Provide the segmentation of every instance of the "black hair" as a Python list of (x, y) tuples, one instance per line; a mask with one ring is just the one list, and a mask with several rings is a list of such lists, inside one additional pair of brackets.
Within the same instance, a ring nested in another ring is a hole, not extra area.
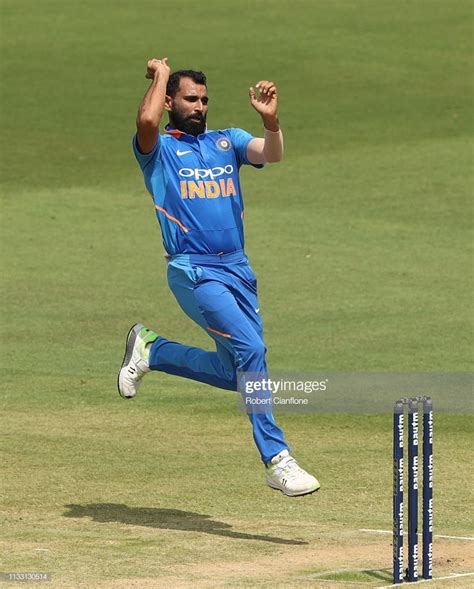
[(192, 79), (194, 83), (206, 86), (207, 88), (207, 82), (206, 77), (204, 73), (200, 71), (188, 70), (179, 70), (172, 73), (169, 78), (167, 83), (166, 94), (174, 98), (179, 89), (180, 83), (181, 78), (186, 77)]

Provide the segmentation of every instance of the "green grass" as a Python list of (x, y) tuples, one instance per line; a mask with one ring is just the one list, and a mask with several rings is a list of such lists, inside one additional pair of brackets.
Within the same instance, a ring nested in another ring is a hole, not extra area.
[[(0, 569), (51, 571), (54, 587), (318, 587), (318, 579), (298, 579), (313, 572), (330, 574), (319, 586), (354, 582), (374, 586), (388, 584), (373, 573), (390, 568), (390, 537), (360, 536), (359, 528), (391, 528), (390, 415), (282, 415), (279, 419), (299, 460), (322, 479), (322, 491), (313, 497), (293, 502), (266, 488), (248, 424), (229, 393), (162, 375), (150, 376), (135, 402), (121, 402), (114, 388), (126, 330), (139, 319), (171, 339), (210, 348), (212, 341), (183, 315), (166, 286), (161, 237), (130, 147), (136, 109), (145, 89), (144, 66), (148, 58), (168, 55), (172, 67), (201, 67), (209, 78), (210, 127), (240, 126), (258, 135), (262, 129), (246, 98), (247, 86), (265, 77), (278, 82), (286, 152), (283, 163), (259, 171), (243, 169), (248, 253), (257, 275), (271, 369), (283, 371), (472, 371), (472, 4), (466, 0), (441, 1), (331, 0), (189, 2), (119, 1), (1, 0), (2, 245), (2, 513), (5, 544)], [(472, 481), (466, 467), (472, 460), (472, 418), (468, 415), (436, 415), (436, 531), (443, 534), (472, 535)], [(436, 542), (435, 574), (474, 571), (464, 543)]]

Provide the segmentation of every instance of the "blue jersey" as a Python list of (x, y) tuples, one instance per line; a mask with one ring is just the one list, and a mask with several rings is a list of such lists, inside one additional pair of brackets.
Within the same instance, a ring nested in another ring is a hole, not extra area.
[(224, 254), (244, 249), (243, 212), (243, 202), (239, 178), (239, 169), (244, 164), (250, 164), (246, 156), (247, 145), (253, 136), (241, 129), (233, 128), (215, 131), (211, 131), (195, 136), (167, 127), (164, 134), (160, 135), (154, 148), (149, 154), (143, 155), (138, 148), (136, 134), (133, 139), (133, 149), (144, 175), (145, 184), (152, 197), (162, 233), (165, 250), (170, 254)]

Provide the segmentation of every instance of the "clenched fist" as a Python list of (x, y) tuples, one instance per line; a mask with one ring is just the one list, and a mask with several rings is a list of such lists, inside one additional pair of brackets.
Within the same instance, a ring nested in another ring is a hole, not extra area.
[(146, 79), (154, 79), (156, 75), (160, 76), (162, 75), (169, 76), (171, 70), (168, 64), (168, 58), (166, 57), (160, 60), (158, 59), (152, 59), (147, 62), (147, 71), (145, 75)]

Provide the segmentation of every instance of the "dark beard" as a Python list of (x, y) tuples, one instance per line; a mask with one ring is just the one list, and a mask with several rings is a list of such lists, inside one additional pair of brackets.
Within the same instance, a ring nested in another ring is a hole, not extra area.
[(200, 118), (199, 122), (197, 121), (190, 120), (191, 117), (183, 117), (181, 113), (177, 110), (173, 109), (169, 114), (170, 123), (174, 128), (186, 133), (196, 136), (205, 132), (206, 128), (206, 115), (196, 114), (192, 115), (192, 117), (198, 117)]

